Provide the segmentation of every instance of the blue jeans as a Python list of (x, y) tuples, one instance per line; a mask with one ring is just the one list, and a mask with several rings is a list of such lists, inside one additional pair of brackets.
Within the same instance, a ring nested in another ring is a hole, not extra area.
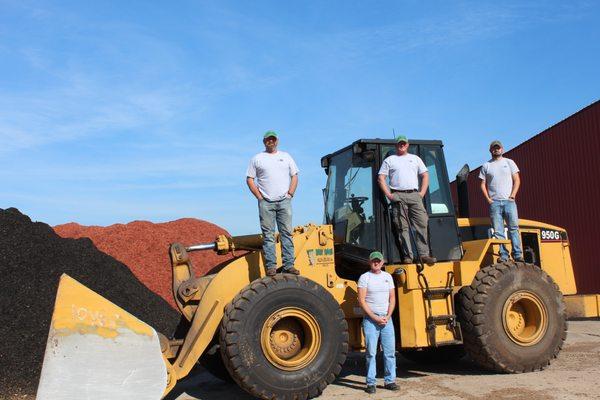
[(366, 385), (375, 385), (376, 381), (376, 357), (379, 339), (381, 339), (381, 344), (383, 349), (384, 361), (384, 381), (386, 384), (395, 382), (396, 376), (395, 341), (395, 335), (394, 328), (391, 318), (384, 327), (376, 323), (369, 318), (365, 317), (362, 324), (366, 343), (366, 364), (367, 370)]
[(275, 239), (276, 225), (279, 231), (282, 250), (282, 255), (283, 269), (287, 270), (293, 267), (295, 259), (294, 252), (294, 247), (292, 239), (292, 216), (291, 199), (287, 198), (279, 201), (258, 200), (260, 223), (263, 236), (263, 249), (265, 261), (265, 265), (267, 269), (272, 269), (277, 267), (276, 251), (275, 246)]
[[(519, 226), (517, 207), (515, 201), (509, 200), (494, 200), (490, 207), (490, 215), (493, 231), (494, 229), (494, 238), (501, 239), (506, 239), (505, 235), (504, 222), (506, 221), (509, 236), (512, 246), (512, 255), (514, 259), (519, 259), (523, 257), (520, 235), (518, 229), (518, 224)], [(500, 258), (506, 260), (508, 259), (509, 255), (505, 245), (500, 245)]]

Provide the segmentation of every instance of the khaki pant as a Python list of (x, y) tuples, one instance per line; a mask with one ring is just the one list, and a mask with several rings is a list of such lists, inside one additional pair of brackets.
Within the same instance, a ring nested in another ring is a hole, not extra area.
[(393, 192), (394, 200), (392, 204), (392, 220), (400, 236), (399, 239), (401, 245), (403, 257), (415, 258), (412, 251), (408, 222), (412, 224), (415, 234), (416, 247), (420, 256), (429, 256), (429, 250), (427, 237), (428, 219), (428, 215), (423, 204), (423, 200), (418, 192), (407, 193), (397, 192)]

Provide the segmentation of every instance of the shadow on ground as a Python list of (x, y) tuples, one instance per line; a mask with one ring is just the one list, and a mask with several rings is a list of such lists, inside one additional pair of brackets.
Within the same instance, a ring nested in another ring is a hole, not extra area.
[[(494, 373), (482, 369), (468, 359), (464, 358), (457, 362), (430, 364), (429, 365), (416, 363), (406, 359), (401, 356), (397, 356), (397, 377), (400, 379), (425, 377), (438, 374), (463, 376), (468, 375), (489, 375)], [(338, 378), (331, 384), (361, 390), (365, 388), (365, 381), (366, 369), (363, 353), (350, 353)], [(377, 378), (383, 379), (384, 374), (383, 367), (383, 360), (380, 353), (377, 359)]]
[[(210, 399), (224, 398), (231, 399), (249, 400), (253, 398), (234, 383), (223, 381), (215, 377), (203, 368), (199, 366), (192, 371), (188, 377), (181, 381), (177, 385), (165, 400)], [(494, 373), (483, 370), (466, 358), (454, 363), (441, 363), (428, 365), (415, 363), (398, 356), (397, 361), (397, 377), (400, 379), (424, 377), (441, 374), (448, 375), (489, 375)], [(350, 389), (363, 390), (365, 386), (365, 376), (366, 372), (363, 353), (350, 353), (339, 376), (331, 385), (345, 387)], [(377, 361), (378, 369), (377, 378), (383, 378), (383, 359), (379, 356)]]

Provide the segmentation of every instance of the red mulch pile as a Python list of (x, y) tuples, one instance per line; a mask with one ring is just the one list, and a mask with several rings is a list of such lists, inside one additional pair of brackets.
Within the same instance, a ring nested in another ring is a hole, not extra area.
[[(176, 308), (172, 293), (172, 271), (168, 250), (171, 243), (180, 242), (186, 245), (201, 243), (213, 242), (218, 234), (228, 234), (225, 230), (218, 226), (205, 221), (191, 218), (186, 218), (164, 223), (153, 223), (145, 221), (136, 221), (126, 224), (117, 224), (106, 227), (94, 226), (83, 226), (76, 223), (69, 223), (53, 227), (57, 234), (64, 238), (74, 238), (89, 237), (99, 250), (113, 257), (128, 266), (135, 276), (151, 290), (166, 300), (172, 307)], [(192, 260), (196, 276), (201, 276), (218, 264), (232, 258), (231, 255), (218, 256), (215, 252), (209, 250), (191, 253)]]

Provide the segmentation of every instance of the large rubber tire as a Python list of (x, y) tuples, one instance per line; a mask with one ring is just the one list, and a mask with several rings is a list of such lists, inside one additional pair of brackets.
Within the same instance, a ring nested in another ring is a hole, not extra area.
[(450, 346), (443, 346), (435, 348), (427, 348), (411, 350), (403, 350), (399, 353), (405, 358), (416, 363), (423, 364), (429, 364), (448, 363), (455, 362), (463, 358), (466, 354), (463, 345), (452, 345)]
[[(519, 373), (545, 369), (558, 354), (566, 338), (567, 326), (565, 305), (558, 287), (549, 275), (533, 264), (510, 261), (483, 267), (476, 275), (471, 285), (462, 288), (457, 295), (457, 311), (462, 330), (465, 350), (474, 361), (489, 370), (508, 373)], [(527, 321), (536, 321), (539, 315), (545, 315), (544, 322), (530, 324), (544, 328), (530, 329), (528, 334), (523, 334), (523, 341), (516, 340), (515, 335), (508, 326), (514, 318), (507, 312), (515, 302), (521, 311), (533, 304), (531, 310), (543, 310), (543, 312), (532, 312), (521, 314), (526, 318), (516, 318), (518, 327), (530, 325)], [(520, 301), (526, 302), (522, 307)], [(531, 342), (525, 343), (525, 338)]]
[[(227, 305), (220, 329), (219, 339), (222, 358), (231, 376), (239, 386), (252, 395), (264, 399), (305, 399), (320, 395), (327, 385), (333, 381), (340, 372), (348, 351), (348, 336), (347, 323), (340, 307), (331, 294), (321, 286), (306, 278), (289, 274), (279, 274), (272, 278), (268, 277), (257, 280), (246, 287)], [(318, 326), (320, 341), (315, 341), (313, 357), (309, 363), (296, 370), (282, 370), (267, 357), (268, 349), (264, 348), (261, 333), (272, 315), (287, 309), (295, 309), (310, 316)]]

